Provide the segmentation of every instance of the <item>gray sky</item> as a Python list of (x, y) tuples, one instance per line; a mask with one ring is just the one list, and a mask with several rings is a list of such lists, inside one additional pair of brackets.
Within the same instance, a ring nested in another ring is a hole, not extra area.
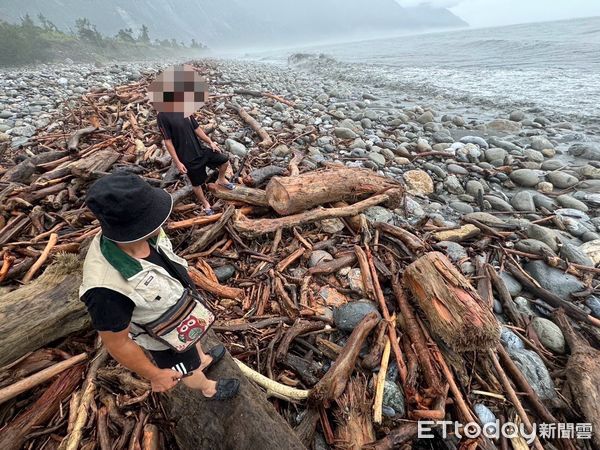
[[(577, 17), (600, 16), (600, 0), (430, 0), (426, 2), (437, 6), (449, 7), (452, 11), (468, 22), (471, 26), (478, 27), (513, 24), (518, 23), (546, 21), (566, 19)], [(396, 0), (403, 5), (413, 5), (421, 3), (427, 3), (422, 0)]]

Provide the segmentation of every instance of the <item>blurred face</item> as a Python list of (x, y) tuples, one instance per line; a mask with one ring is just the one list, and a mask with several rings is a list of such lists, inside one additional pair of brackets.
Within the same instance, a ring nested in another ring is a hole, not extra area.
[(204, 105), (208, 98), (208, 85), (206, 80), (202, 77), (189, 65), (177, 65), (168, 68), (158, 75), (148, 88), (148, 98), (153, 107), (159, 112), (180, 112), (186, 117), (192, 114)]

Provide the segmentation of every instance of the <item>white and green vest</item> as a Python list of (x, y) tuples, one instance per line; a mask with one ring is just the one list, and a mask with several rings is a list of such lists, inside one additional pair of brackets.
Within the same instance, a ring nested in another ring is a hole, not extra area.
[[(167, 350), (167, 346), (149, 336), (142, 328), (135, 325), (148, 323), (155, 320), (177, 301), (182, 295), (185, 289), (179, 280), (173, 277), (162, 267), (145, 260), (132, 257), (123, 251), (116, 243), (105, 238), (99, 233), (92, 241), (86, 256), (83, 267), (83, 280), (79, 290), (80, 298), (90, 289), (99, 287), (111, 289), (124, 295), (131, 299), (135, 305), (131, 321), (130, 336), (142, 347), (148, 350)], [(172, 261), (187, 267), (187, 261), (174, 253), (170, 241), (162, 228), (159, 235), (148, 240), (149, 244), (159, 249)]]

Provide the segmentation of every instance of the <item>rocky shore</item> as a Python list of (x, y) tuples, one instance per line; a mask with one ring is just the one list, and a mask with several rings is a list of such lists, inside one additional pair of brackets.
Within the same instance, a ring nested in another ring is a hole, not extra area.
[[(506, 311), (507, 298), (489, 287), (490, 303), (502, 329), (501, 342), (537, 397), (558, 410), (566, 410), (558, 394), (567, 382), (552, 369), (566, 364), (568, 338), (553, 321), (554, 308), (531, 287), (536, 285), (578, 308), (574, 315), (586, 318), (590, 342), (598, 343), (597, 325), (600, 318), (599, 270), (600, 256), (600, 145), (577, 124), (547, 118), (551, 115), (529, 110), (500, 111), (492, 118), (489, 111), (478, 118), (440, 109), (441, 99), (408, 99), (383, 87), (353, 82), (355, 77), (327, 76), (327, 69), (336, 63), (325, 57), (295, 55), (287, 67), (245, 61), (207, 60), (198, 63), (210, 78), (215, 95), (208, 114), (198, 116), (214, 140), (229, 150), (235, 171), (249, 158), (257, 169), (271, 164), (285, 171), (295, 154), (303, 153), (299, 168), (302, 173), (333, 163), (372, 170), (376, 174), (402, 182), (407, 192), (399, 209), (373, 205), (363, 213), (368, 222), (390, 224), (415, 232), (427, 244), (447, 255), (475, 287), (487, 262), (497, 271), (516, 310)], [(126, 83), (163, 66), (159, 63), (105, 68), (64, 66), (24, 73), (13, 72), (2, 78), (0, 155), (17, 152), (38, 129), (48, 132), (61, 127), (60, 115), (69, 114), (64, 102), (96, 87)], [(326, 304), (320, 312), (339, 330), (338, 348), (346, 345), (347, 335), (370, 313), (380, 310), (378, 305), (365, 299), (348, 299), (324, 283), (317, 292)], [(386, 417), (402, 419), (409, 408), (398, 382), (398, 368), (391, 363), (383, 394), (383, 412)], [(361, 269), (345, 267), (335, 272), (349, 298), (361, 290)], [(274, 141), (260, 149), (254, 129), (240, 127), (239, 110), (244, 109)], [(316, 224), (324, 242), (349, 227), (339, 219), (326, 219)], [(330, 248), (307, 249), (308, 267), (341, 258)], [(496, 419), (493, 402), (473, 401), (473, 409), (483, 424)], [(214, 268), (220, 282), (234, 283), (240, 266), (229, 262)], [(251, 305), (224, 298), (218, 306), (245, 317)], [(306, 276), (307, 267), (293, 267), (284, 278), (292, 284)], [(167, 168), (167, 161), (161, 181), (173, 183), (178, 172)], [(520, 280), (505, 266), (523, 267)], [(252, 287), (255, 269), (240, 287)], [(146, 126), (153, 126), (152, 115), (142, 113)], [(327, 448), (319, 433), (314, 448)], [(136, 137), (145, 151), (142, 132)], [(130, 154), (141, 165), (143, 157)], [(338, 305), (331, 291), (342, 298)]]

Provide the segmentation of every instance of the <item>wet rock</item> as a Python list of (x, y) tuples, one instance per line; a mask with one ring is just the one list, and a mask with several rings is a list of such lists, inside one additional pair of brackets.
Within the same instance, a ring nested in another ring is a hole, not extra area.
[(292, 150), (286, 145), (285, 144), (281, 144), (276, 147), (272, 150), (273, 155), (278, 157), (282, 157), (286, 156), (291, 153)]
[(485, 195), (484, 200), (489, 202), (492, 208), (499, 211), (512, 211), (515, 209), (509, 203), (502, 199), (494, 195)]
[(547, 174), (547, 179), (556, 187), (560, 189), (564, 189), (569, 188), (577, 184), (579, 181), (577, 178), (564, 172), (556, 171), (558, 172), (551, 172)]
[(407, 190), (410, 194), (417, 195), (428, 195), (434, 192), (433, 180), (425, 171), (416, 169), (408, 171), (403, 174), (403, 178), (407, 186)]
[(519, 296), (518, 296), (513, 299), (517, 310), (522, 314), (527, 317), (532, 316), (536, 315), (535, 314), (532, 309), (529, 302), (526, 298)]
[(564, 162), (561, 161), (556, 159), (551, 159), (543, 162), (541, 166), (541, 169), (549, 171), (557, 170), (565, 166)]
[(600, 318), (600, 297), (595, 296), (591, 296), (586, 299), (585, 304), (588, 308), (590, 308), (592, 316), (596, 318)]
[(539, 151), (545, 149), (549, 149), (547, 148), (553, 149), (554, 145), (546, 138), (542, 136), (533, 136), (531, 139), (531, 146), (534, 150), (538, 150)]
[(539, 182), (540, 178), (539, 174), (535, 171), (530, 169), (519, 169), (514, 171), (510, 175), (510, 179), (516, 184), (520, 186), (527, 187), (532, 187), (536, 186)]
[(476, 198), (479, 194), (481, 191), (481, 195), (482, 195), (486, 192), (482, 183), (476, 180), (469, 180), (466, 185), (466, 192)]
[(352, 331), (366, 315), (372, 312), (376, 312), (379, 318), (380, 314), (376, 304), (367, 300), (366, 299), (350, 302), (342, 306), (335, 308), (333, 314), (334, 322), (337, 328), (344, 331)]
[(337, 138), (342, 139), (354, 139), (358, 137), (358, 136), (352, 129), (343, 127), (337, 127), (339, 128), (335, 128), (334, 133)]
[(486, 125), (489, 130), (490, 130), (512, 134), (520, 132), (521, 127), (520, 123), (504, 119), (495, 119)]
[(364, 214), (369, 222), (373, 223), (378, 222), (382, 222), (390, 224), (394, 224), (394, 220), (395, 216), (393, 212), (386, 208), (379, 206), (374, 206), (365, 210)]
[(384, 167), (386, 162), (385, 157), (381, 154), (373, 151), (368, 154), (368, 158), (379, 167)]
[(531, 193), (527, 191), (520, 191), (513, 196), (511, 200), (511, 204), (516, 210), (521, 211), (535, 211), (535, 205), (533, 199), (533, 197)]
[(589, 257), (592, 261), (594, 265), (595, 265), (600, 263), (600, 239), (594, 239), (596, 240), (591, 240), (585, 243), (578, 248)]
[(536, 187), (537, 190), (544, 193), (551, 193), (554, 189), (554, 185), (553, 187), (552, 183), (543, 181), (543, 182), (538, 183), (538, 185)]
[(226, 149), (231, 153), (238, 157), (242, 158), (246, 155), (248, 151), (246, 147), (242, 144), (232, 139), (227, 139), (225, 142)]
[(518, 241), (515, 245), (515, 248), (520, 251), (524, 252), (538, 255), (543, 256), (555, 256), (556, 254), (548, 245), (543, 242), (533, 239), (526, 239)]
[(459, 142), (467, 144), (467, 143), (472, 144), (478, 145), (479, 147), (484, 149), (488, 149), (489, 147), (488, 143), (482, 137), (476, 136), (462, 136), (464, 137), (460, 138)]
[(530, 149), (525, 149), (523, 152), (524, 156), (526, 157), (528, 161), (532, 161), (538, 163), (540, 163), (544, 161), (544, 155), (540, 152), (536, 150)]
[(590, 257), (584, 252), (578, 247), (570, 243), (564, 243), (560, 249), (560, 254), (561, 258), (573, 263), (582, 265), (587, 266), (593, 266), (594, 264)]
[(524, 344), (520, 337), (516, 335), (513, 331), (505, 326), (501, 326), (501, 335), (500, 337), (501, 341), (507, 349), (517, 350), (525, 348)]
[(503, 280), (506, 287), (510, 295), (513, 297), (517, 296), (522, 290), (522, 286), (516, 278), (515, 278), (509, 273), (505, 271), (501, 271), (499, 275), (502, 280)]
[(458, 243), (451, 241), (442, 241), (437, 243), (437, 247), (441, 248), (444, 253), (454, 262), (457, 262), (464, 258), (468, 256), (466, 249)]
[(583, 212), (588, 212), (589, 208), (586, 204), (566, 194), (556, 197), (556, 202), (560, 205), (566, 208), (571, 208), (576, 209)]
[(542, 242), (552, 249), (553, 252), (558, 252), (559, 248), (559, 240), (555, 231), (537, 224), (530, 224), (527, 230), (527, 234), (530, 239), (534, 239)]
[(556, 353), (561, 354), (565, 354), (565, 339), (559, 327), (549, 320), (544, 318), (537, 317), (532, 320), (532, 326), (544, 347)]
[(311, 253), (308, 263), (309, 267), (313, 267), (322, 262), (330, 261), (333, 260), (333, 256), (329, 253), (325, 251), (321, 250), (316, 250)]
[(426, 111), (418, 117), (417, 120), (419, 123), (424, 124), (435, 121), (434, 120), (434, 117), (432, 112), (430, 111)]
[(384, 384), (383, 401), (383, 405), (393, 409), (396, 413), (396, 416), (403, 417), (406, 413), (404, 397), (402, 391), (395, 382), (386, 379)]
[(444, 185), (447, 191), (452, 194), (459, 195), (466, 193), (460, 181), (455, 175), (450, 175), (452, 176), (448, 176), (444, 182)]
[(485, 151), (485, 157), (487, 161), (491, 163), (498, 162), (500, 165), (504, 163), (505, 159), (508, 155), (507, 151), (501, 148), (493, 147)]
[(515, 110), (510, 113), (509, 120), (513, 121), (518, 122), (522, 121), (525, 117), (525, 115), (523, 111), (517, 110)]
[(539, 356), (533, 351), (525, 349), (509, 349), (508, 352), (511, 358), (520, 370), (538, 396), (543, 400), (549, 400), (556, 397), (556, 393), (554, 389), (554, 384), (547, 369)]
[(480, 234), (480, 230), (475, 225), (467, 224), (457, 229), (442, 231), (434, 233), (433, 236), (436, 240), (441, 241), (445, 241), (460, 242), (464, 240), (469, 239), (476, 236)]
[(555, 210), (557, 206), (555, 202), (550, 198), (542, 194), (537, 193), (539, 194), (534, 194), (533, 197), (534, 205), (539, 208), (543, 208), (547, 209), (551, 211)]
[(449, 164), (447, 167), (447, 171), (454, 174), (461, 175), (468, 175), (469, 171), (465, 168), (456, 164)]
[(14, 136), (30, 137), (34, 135), (36, 130), (34, 126), (30, 125), (26, 125), (22, 126), (16, 127), (11, 130), (11, 134)]
[(451, 208), (460, 213), (463, 214), (473, 213), (474, 211), (473, 207), (468, 204), (463, 202), (458, 201), (456, 202), (451, 202), (449, 205)]
[(496, 216), (485, 212), (472, 212), (474, 213), (467, 214), (465, 218), (476, 220), (484, 224), (492, 226), (495, 225), (501, 225), (505, 223), (503, 220)]
[(549, 266), (543, 261), (538, 260), (529, 262), (525, 266), (525, 270), (539, 283), (541, 287), (565, 299), (569, 298), (570, 294), (581, 291), (585, 288), (584, 284), (575, 276), (565, 273), (561, 270)]
[(568, 153), (573, 156), (584, 158), (597, 161), (600, 160), (600, 145), (593, 143), (578, 143), (573, 145), (568, 149)]
[(341, 220), (337, 218), (333, 218), (329, 219), (325, 219), (320, 221), (320, 226), (323, 231), (329, 234), (334, 234), (339, 232), (343, 230), (345, 226)]
[(493, 414), (491, 410), (481, 403), (478, 403), (473, 406), (473, 409), (483, 427), (487, 424), (495, 424), (496, 420), (496, 416)]
[(234, 266), (229, 264), (227, 264), (222, 266), (214, 268), (213, 270), (219, 282), (222, 283), (226, 282), (228, 280), (235, 274), (236, 270)]

